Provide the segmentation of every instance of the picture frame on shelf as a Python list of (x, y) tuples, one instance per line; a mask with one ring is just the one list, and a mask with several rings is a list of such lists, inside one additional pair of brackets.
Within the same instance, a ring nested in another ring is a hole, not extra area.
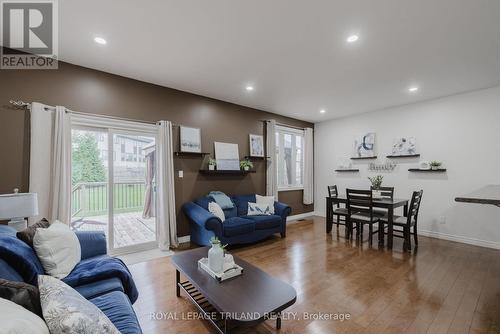
[(216, 163), (217, 167), (217, 170), (240, 170), (239, 149), (238, 144), (218, 142), (214, 142), (215, 154)]
[(359, 135), (355, 138), (354, 143), (354, 150), (352, 159), (367, 159), (376, 158), (375, 149), (375, 136), (376, 136), (375, 132), (366, 132)]
[(394, 138), (391, 153), (391, 157), (409, 157), (418, 155), (417, 144), (416, 138), (411, 136), (402, 137)]
[(197, 128), (184, 126), (180, 126), (180, 152), (201, 153), (201, 129)]
[(249, 136), (250, 157), (264, 157), (264, 138), (262, 135), (250, 134), (249, 135)]

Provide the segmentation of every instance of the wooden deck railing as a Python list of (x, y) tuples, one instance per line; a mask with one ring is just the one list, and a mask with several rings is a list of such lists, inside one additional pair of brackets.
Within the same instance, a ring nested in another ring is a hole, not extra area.
[[(72, 203), (72, 217), (83, 217), (103, 215), (108, 214), (109, 199), (108, 182), (83, 182), (73, 185), (71, 197)], [(113, 201), (113, 208), (115, 213), (139, 211), (143, 210), (145, 191), (145, 182), (119, 182), (114, 184)]]

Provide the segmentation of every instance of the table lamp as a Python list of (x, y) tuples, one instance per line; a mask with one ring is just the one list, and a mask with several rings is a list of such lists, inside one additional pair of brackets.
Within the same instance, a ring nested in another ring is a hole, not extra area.
[(8, 225), (14, 228), (18, 231), (25, 229), (28, 226), (25, 217), (32, 217), (38, 215), (38, 202), (36, 193), (18, 193), (18, 189), (14, 189), (14, 194), (6, 194), (0, 195), (0, 219), (10, 219)]

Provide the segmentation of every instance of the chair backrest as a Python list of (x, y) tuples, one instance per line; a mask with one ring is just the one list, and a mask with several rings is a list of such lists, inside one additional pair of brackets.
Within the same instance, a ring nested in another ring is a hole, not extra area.
[[(394, 187), (381, 187), (378, 189), (381, 193), (381, 197), (391, 199), (395, 198), (394, 197)], [(375, 190), (372, 186), (371, 189), (371, 190)]]
[(371, 219), (373, 216), (373, 199), (371, 190), (367, 190), (347, 189), (347, 207), (349, 216), (357, 212), (369, 215)]
[(337, 185), (331, 185), (333, 186), (328, 186), (328, 191), (329, 197), (338, 197), (338, 192)]
[(423, 195), (423, 190), (419, 190), (421, 191), (414, 191), (412, 195), (412, 197), (408, 211), (407, 218), (409, 224), (411, 221), (411, 219), (414, 219), (416, 224), (418, 216), (420, 206), (422, 197)]

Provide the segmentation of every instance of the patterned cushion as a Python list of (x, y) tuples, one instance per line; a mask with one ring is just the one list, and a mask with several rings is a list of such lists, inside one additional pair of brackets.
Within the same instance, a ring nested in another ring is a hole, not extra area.
[(268, 204), (258, 204), (256, 203), (248, 202), (248, 216), (268, 215), (274, 214), (271, 211), (271, 206)]
[(270, 206), (271, 210), (271, 214), (274, 214), (274, 204), (275, 200), (274, 196), (263, 196), (256, 194), (256, 203), (259, 204), (267, 204)]
[(217, 217), (223, 222), (225, 219), (224, 211), (222, 209), (216, 202), (210, 202), (208, 205), (208, 211), (215, 215)]
[(63, 282), (50, 276), (44, 275), (39, 275), (38, 278), (41, 305), (44, 318), (51, 334), (75, 333), (82, 334), (94, 334), (99, 333), (108, 334), (121, 334), (117, 329), (101, 310), (81, 296), (78, 292)]

